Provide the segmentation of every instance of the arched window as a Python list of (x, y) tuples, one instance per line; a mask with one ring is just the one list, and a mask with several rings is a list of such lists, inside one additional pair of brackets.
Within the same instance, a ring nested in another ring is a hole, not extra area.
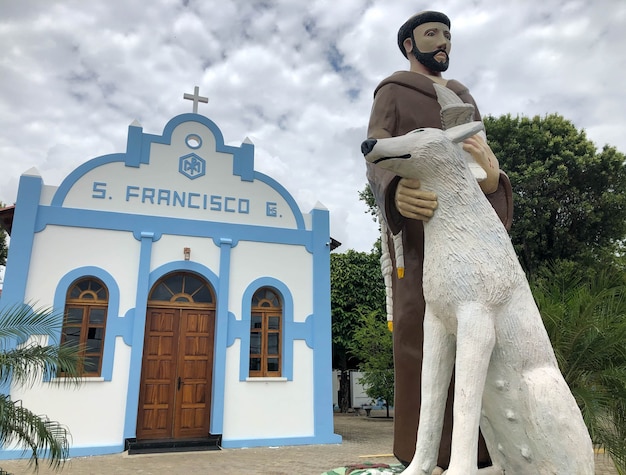
[(184, 272), (168, 274), (156, 283), (151, 292), (148, 299), (150, 304), (155, 305), (171, 305), (180, 306), (186, 304), (192, 304), (195, 306), (215, 306), (215, 301), (212, 290), (206, 282), (201, 278), (191, 273)]
[(282, 314), (282, 304), (279, 294), (274, 290), (268, 287), (263, 287), (256, 292), (252, 298), (251, 313), (250, 342), (250, 361), (249, 370), (250, 377), (276, 377), (281, 376)]
[(108, 304), (109, 299), (108, 290), (101, 281), (93, 277), (87, 277), (75, 281), (70, 287), (67, 293), (61, 343), (81, 346), (83, 359), (80, 371), (85, 376), (100, 376), (101, 372)]

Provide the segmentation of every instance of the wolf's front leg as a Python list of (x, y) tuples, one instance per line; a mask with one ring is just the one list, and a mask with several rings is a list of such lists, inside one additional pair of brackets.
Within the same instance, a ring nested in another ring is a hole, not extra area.
[(488, 369), (496, 338), (492, 309), (479, 303), (473, 302), (460, 305), (457, 314), (457, 332), (455, 369), (455, 390), (453, 412), (453, 420), (452, 449), (450, 465), (444, 475), (477, 475), (477, 456), (479, 423), (482, 406), (482, 398)]
[(411, 463), (403, 473), (407, 475), (430, 475), (435, 467), (440, 443), (447, 396), (454, 364), (454, 337), (447, 332), (442, 322), (432, 312), (427, 303), (424, 320), (424, 342), (422, 368), (421, 395), (420, 415), (415, 454)]

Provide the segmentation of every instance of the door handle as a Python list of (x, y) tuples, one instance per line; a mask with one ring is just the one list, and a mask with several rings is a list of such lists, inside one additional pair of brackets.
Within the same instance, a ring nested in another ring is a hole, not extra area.
[(177, 390), (180, 390), (182, 383), (181, 377), (178, 377), (177, 384)]

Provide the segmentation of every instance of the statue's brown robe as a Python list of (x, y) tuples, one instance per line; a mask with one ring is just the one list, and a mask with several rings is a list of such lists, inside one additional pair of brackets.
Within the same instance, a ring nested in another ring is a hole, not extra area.
[[(399, 177), (368, 162), (367, 177), (378, 205), (383, 212), (390, 231), (395, 234), (402, 230), (405, 262), (405, 277), (398, 280), (393, 255), (393, 325), (395, 384), (394, 419), (394, 454), (401, 462), (410, 462), (414, 454), (421, 397), (421, 369), (423, 346), (423, 323), (425, 304), (422, 290), (423, 232), (422, 221), (403, 218), (395, 208), (394, 197)], [(368, 131), (368, 138), (381, 138), (403, 135), (414, 129), (425, 127), (441, 128), (440, 106), (437, 99), (432, 80), (420, 74), (407, 71), (399, 71), (382, 81), (375, 90), (373, 104)], [(505, 225), (509, 230), (512, 218), (512, 199), (511, 186), (507, 176), (501, 172), (498, 190), (487, 197)], [(452, 385), (447, 404), (438, 463), (442, 468), (447, 468), (450, 457), (452, 426)], [(464, 102), (476, 105), (467, 88), (457, 81), (451, 79), (446, 86), (456, 93)], [(490, 462), (487, 450), (481, 436), (479, 451), (479, 462), (482, 467)], [(481, 120), (476, 107), (475, 120)], [(389, 238), (390, 249), (394, 248)]]

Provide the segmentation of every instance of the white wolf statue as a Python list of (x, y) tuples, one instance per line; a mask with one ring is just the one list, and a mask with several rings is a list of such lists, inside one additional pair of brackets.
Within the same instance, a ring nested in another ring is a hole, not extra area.
[[(448, 388), (452, 373), (456, 367), (453, 415), (452, 456), (446, 475), (474, 475), (482, 473), (504, 473), (508, 475), (594, 475), (593, 446), (579, 409), (559, 369), (539, 312), (506, 230), (479, 187), (460, 144), (465, 139), (483, 130), (482, 122), (468, 122), (445, 130), (419, 129), (402, 136), (362, 142), (362, 151), (366, 160), (404, 177), (420, 179), (423, 189), (437, 193), (439, 206), (434, 216), (424, 224), (425, 241), (423, 290), (426, 303), (422, 376), (422, 400), (415, 456), (404, 473), (408, 475), (430, 475), (435, 468)], [(479, 424), (495, 467), (478, 471), (476, 458)]]

